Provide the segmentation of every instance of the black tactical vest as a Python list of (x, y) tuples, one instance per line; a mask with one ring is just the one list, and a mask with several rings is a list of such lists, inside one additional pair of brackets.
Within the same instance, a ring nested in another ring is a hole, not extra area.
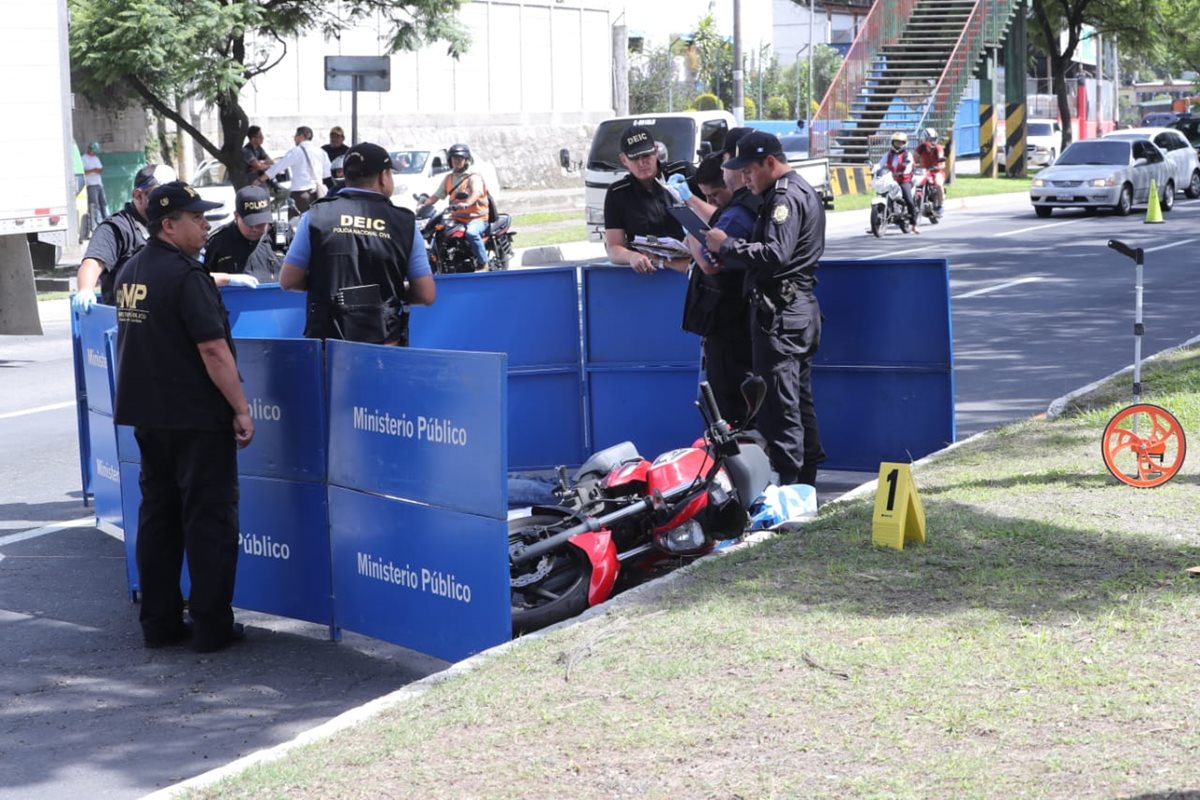
[(123, 209), (111, 215), (101, 223), (109, 225), (113, 227), (118, 253), (115, 263), (107, 264), (100, 276), (101, 302), (108, 305), (115, 305), (114, 289), (118, 272), (130, 258), (144, 247), (148, 238), (146, 223), (141, 219), (132, 203), (126, 203)]
[(307, 286), (308, 306), (305, 336), (311, 338), (342, 338), (335, 323), (335, 295), (341, 288), (374, 284), (379, 285), (383, 302), (405, 297), (409, 256), (415, 232), (415, 216), (411, 211), (393, 206), (388, 198), (376, 193), (345, 191), (313, 204), (307, 214), (311, 246)]

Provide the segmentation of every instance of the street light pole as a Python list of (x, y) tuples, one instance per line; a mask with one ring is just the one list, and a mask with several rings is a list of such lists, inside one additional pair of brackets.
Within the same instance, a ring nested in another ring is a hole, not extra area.
[(732, 70), (733, 82), (732, 92), (733, 102), (733, 113), (737, 126), (744, 125), (744, 104), (742, 58), (741, 27), (741, 0), (733, 0), (733, 57), (734, 61)]
[(807, 119), (806, 129), (811, 132), (813, 92), (814, 85), (813, 64), (813, 33), (815, 9), (815, 0), (810, 0), (809, 38), (808, 45), (808, 86), (805, 118)]

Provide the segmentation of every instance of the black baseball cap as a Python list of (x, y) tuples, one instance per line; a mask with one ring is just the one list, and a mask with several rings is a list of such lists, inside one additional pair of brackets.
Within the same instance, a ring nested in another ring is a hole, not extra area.
[(192, 212), (202, 212), (222, 207), (222, 203), (204, 200), (189, 184), (181, 181), (174, 181), (158, 185), (150, 194), (147, 209), (147, 220), (152, 223), (158, 221), (175, 211)]
[(272, 218), (269, 195), (264, 189), (258, 186), (247, 186), (238, 190), (236, 194), (235, 210), (245, 224), (250, 226), (254, 226), (270, 222)]
[(656, 144), (652, 133), (647, 127), (634, 125), (627, 128), (621, 135), (621, 152), (627, 157), (632, 158), (647, 154), (657, 152)]
[(367, 142), (361, 142), (350, 148), (343, 157), (343, 174), (347, 180), (358, 180), (374, 176), (388, 170), (394, 170), (389, 153), (379, 145)]
[(732, 159), (726, 162), (724, 166), (729, 169), (742, 169), (752, 162), (759, 161), (768, 155), (782, 157), (784, 153), (779, 139), (771, 134), (756, 130), (745, 134), (737, 141), (735, 155)]
[(723, 151), (731, 157), (735, 155), (737, 142), (745, 135), (753, 131), (753, 128), (745, 127), (736, 127), (727, 131)]

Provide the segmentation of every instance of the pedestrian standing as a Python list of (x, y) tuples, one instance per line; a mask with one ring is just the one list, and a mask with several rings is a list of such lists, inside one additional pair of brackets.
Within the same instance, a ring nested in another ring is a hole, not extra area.
[(826, 458), (821, 444), (811, 387), (811, 361), (819, 346), (821, 326), (820, 308), (813, 294), (816, 270), (825, 245), (825, 213), (819, 194), (789, 166), (778, 138), (770, 134), (754, 131), (743, 136), (737, 144), (735, 157), (726, 162), (727, 169), (742, 170), (751, 188), (763, 199), (751, 238), (733, 238), (717, 227), (705, 233), (707, 247), (724, 264), (740, 265), (746, 269), (745, 288), (751, 304), (751, 329), (754, 373), (765, 380), (768, 391), (756, 425), (767, 440), (769, 457), (782, 485), (801, 483), (815, 486), (817, 465)]
[(108, 217), (108, 210), (105, 192), (102, 180), (103, 164), (99, 157), (100, 147), (99, 142), (90, 142), (82, 158), (87, 195), (89, 224), (89, 231), (95, 231), (104, 219)]
[[(232, 607), (239, 538), (237, 448), (250, 444), (255, 430), (238, 372), (228, 316), (216, 286), (196, 259), (205, 242), (209, 225), (203, 213), (221, 204), (203, 200), (188, 184), (176, 181), (157, 186), (148, 199), (148, 244), (123, 267), (116, 286), (118, 320), (115, 422), (133, 426), (141, 457), (139, 482), (142, 494), (137, 525), (136, 557), (141, 585), (140, 623), (146, 647), (161, 647), (191, 639), (198, 652), (218, 651), (245, 636), (240, 625), (234, 623)], [(185, 553), (192, 587), (187, 606), (192, 625), (184, 623), (180, 579)]]
[(246, 167), (245, 178), (247, 185), (261, 182), (265, 172), (274, 162), (268, 155), (263, 147), (264, 135), (260, 126), (254, 125), (247, 129), (247, 144), (242, 147), (243, 160)]
[(310, 127), (299, 126), (294, 136), (295, 146), (267, 168), (264, 174), (264, 180), (272, 180), (284, 170), (291, 170), (290, 196), (295, 205), (297, 215), (306, 212), (312, 203), (324, 195), (325, 181), (331, 178), (330, 160), (323, 150), (312, 141), (313, 133)]

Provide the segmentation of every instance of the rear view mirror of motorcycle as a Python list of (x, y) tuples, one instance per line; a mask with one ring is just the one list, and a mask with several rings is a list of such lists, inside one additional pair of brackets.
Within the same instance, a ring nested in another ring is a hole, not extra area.
[(747, 428), (756, 416), (764, 402), (767, 388), (764, 379), (760, 376), (754, 375), (744, 381), (741, 385), (741, 390), (746, 403), (748, 412), (742, 427)]

